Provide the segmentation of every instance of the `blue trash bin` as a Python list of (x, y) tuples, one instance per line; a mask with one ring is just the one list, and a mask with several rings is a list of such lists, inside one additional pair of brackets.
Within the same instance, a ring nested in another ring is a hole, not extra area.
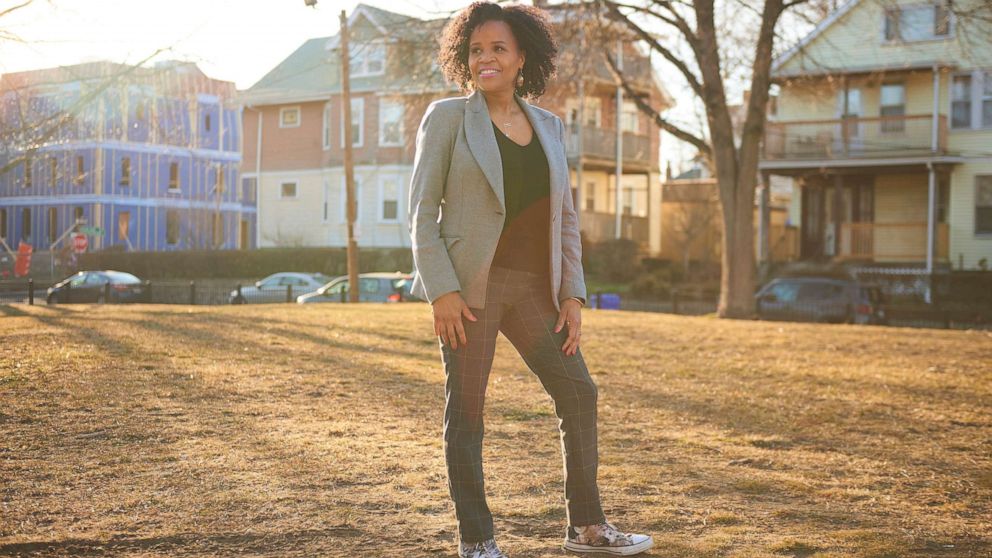
[(592, 308), (618, 310), (620, 309), (621, 299), (620, 294), (616, 293), (591, 294), (588, 306)]

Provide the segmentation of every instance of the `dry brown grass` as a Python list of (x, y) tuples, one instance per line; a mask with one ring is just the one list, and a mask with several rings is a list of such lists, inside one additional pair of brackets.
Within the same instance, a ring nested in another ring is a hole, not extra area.
[[(441, 440), (443, 375), (426, 305), (397, 306), (101, 307), (0, 307), (0, 555), (241, 556), (452, 556), (456, 536), (447, 491)], [(601, 489), (607, 514), (615, 523), (655, 534), (655, 557), (815, 557), (990, 556), (992, 547), (992, 333), (735, 321), (636, 313), (587, 312), (583, 351), (600, 388)], [(501, 545), (514, 557), (560, 556), (564, 515), (557, 427), (549, 399), (508, 343), (501, 340), (487, 398), (487, 480)]]

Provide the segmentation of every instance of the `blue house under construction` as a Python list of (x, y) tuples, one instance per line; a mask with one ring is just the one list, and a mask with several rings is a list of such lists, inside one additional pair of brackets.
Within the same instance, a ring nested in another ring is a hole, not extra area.
[(161, 251), (199, 249), (244, 249), (256, 246), (256, 194), (253, 181), (240, 185), (241, 116), (233, 83), (207, 78), (193, 63), (165, 62), (146, 68), (101, 62), (8, 74), (0, 77), (0, 235), (13, 250), (21, 241), (32, 245), (36, 252), (68, 250), (68, 232), (82, 224), (90, 234), (89, 250)]

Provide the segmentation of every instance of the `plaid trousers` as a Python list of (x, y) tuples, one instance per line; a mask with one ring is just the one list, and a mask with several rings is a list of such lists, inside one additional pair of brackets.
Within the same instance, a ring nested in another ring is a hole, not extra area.
[(463, 320), (468, 343), (453, 350), (441, 342), (441, 352), (446, 375), (443, 437), (450, 495), (454, 502), (460, 538), (464, 542), (478, 542), (493, 537), (493, 518), (486, 501), (482, 465), (483, 405), (498, 332), (503, 332), (552, 398), (558, 418), (564, 464), (566, 509), (569, 525), (580, 526), (605, 522), (597, 485), (598, 450), (597, 445), (597, 390), (579, 351), (569, 357), (560, 350), (567, 337), (567, 325), (558, 333), (553, 333), (558, 314), (553, 305), (549, 275), (493, 266), (489, 277), (485, 308), (472, 310), (478, 321)]

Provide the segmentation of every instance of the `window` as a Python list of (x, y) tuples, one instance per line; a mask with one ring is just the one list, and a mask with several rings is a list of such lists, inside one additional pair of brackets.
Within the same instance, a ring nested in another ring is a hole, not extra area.
[(210, 132), (211, 130), (211, 115), (207, 114), (204, 118), (204, 127), (206, 132)]
[(800, 284), (797, 299), (800, 301), (810, 301), (827, 300), (835, 298), (843, 294), (843, 289), (840, 285), (825, 283), (810, 282)]
[(585, 193), (585, 210), (590, 212), (595, 211), (595, 182), (588, 182), (584, 191)]
[(982, 124), (983, 127), (992, 127), (992, 71), (983, 73), (983, 84), (981, 100)]
[(945, 38), (951, 35), (950, 11), (942, 1), (938, 3), (892, 7), (885, 10), (884, 29), (884, 37), (887, 42), (901, 41), (910, 42)]
[(58, 167), (58, 163), (56, 157), (52, 156), (53, 157), (49, 157), (49, 188), (55, 188), (57, 183)]
[(629, 101), (624, 101), (623, 104), (621, 116), (621, 128), (624, 132), (639, 133), (638, 110), (636, 103)]
[(137, 100), (135, 107), (135, 120), (146, 120), (146, 101)]
[(399, 217), (400, 182), (398, 177), (392, 176), (383, 176), (380, 180), (380, 221), (393, 222), (398, 221)]
[(31, 218), (32, 217), (31, 212), (29, 208), (22, 208), (22, 233), (21, 235), (22, 239), (29, 240), (31, 236), (32, 225)]
[(992, 234), (992, 175), (976, 176), (975, 217), (975, 234)]
[(883, 84), (880, 93), (880, 116), (894, 118), (883, 118), (880, 128), (883, 133), (888, 132), (900, 132), (904, 131), (905, 121), (901, 118), (897, 118), (905, 115), (905, 86), (902, 84)]
[(118, 213), (118, 240), (128, 242), (130, 225), (130, 211), (123, 211)]
[(300, 108), (298, 107), (283, 107), (280, 110), (279, 125), (280, 128), (300, 127)]
[(131, 180), (130, 181), (131, 171), (131, 162), (129, 157), (125, 157), (121, 159), (121, 171), (120, 186), (130, 186)]
[(180, 186), (179, 183), (179, 165), (175, 162), (171, 162), (169, 168), (169, 181), (168, 186), (170, 190), (178, 190)]
[(331, 188), (329, 183), (325, 180), (323, 184), (323, 203), (322, 220), (325, 224), (329, 219), (329, 210), (331, 194)]
[(976, 70), (976, 71), (953, 76), (951, 87), (951, 125), (952, 129), (985, 128), (992, 128), (992, 71), (986, 71)]
[(242, 201), (249, 202), (253, 202), (256, 200), (257, 182), (257, 177), (242, 177)]
[(82, 207), (76, 206), (73, 211), (73, 223), (79, 223), (84, 217), (84, 211)]
[(952, 100), (951, 115), (951, 128), (971, 128), (971, 85), (972, 81), (970, 75), (958, 75), (953, 77), (951, 96)]
[[(364, 98), (352, 98), (351, 103), (352, 141), (353, 147), (361, 147), (363, 144), (363, 128), (362, 123), (364, 120)], [(341, 139), (341, 145), (343, 149), (345, 144), (344, 135), (345, 130), (343, 125), (344, 119), (342, 115)], [(343, 115), (343, 102), (342, 104), (342, 113)]]
[(585, 117), (584, 124), (588, 126), (599, 127), (601, 126), (601, 116), (602, 110), (601, 103), (601, 99), (597, 97), (592, 97), (585, 100)]
[(401, 101), (395, 101), (383, 100), (380, 102), (379, 125), (379, 144), (383, 146), (400, 146), (403, 142), (403, 126), (404, 106)]
[(175, 245), (178, 243), (179, 235), (179, 215), (178, 210), (166, 210), (166, 243), (169, 245)]
[[(357, 174), (354, 178), (355, 196), (355, 223), (361, 222), (361, 199), (362, 181)], [(347, 223), (347, 189), (346, 180), (343, 176), (341, 184), (340, 205), (339, 217), (342, 223)]]
[(24, 163), (24, 177), (23, 188), (30, 188), (32, 185), (32, 169), (33, 165), (31, 159), (26, 159)]
[(83, 156), (76, 156), (76, 175), (75, 180), (77, 185), (82, 184), (85, 178), (85, 162)]
[(57, 210), (54, 206), (48, 209), (48, 240), (50, 244), (54, 244), (59, 235), (57, 217)]
[(325, 151), (331, 147), (331, 138), (330, 134), (331, 126), (331, 107), (330, 102), (324, 105), (322, 120), (323, 118), (322, 131), (322, 146)]
[(282, 182), (280, 186), (280, 199), (293, 199), (297, 197), (297, 182)]
[(378, 43), (371, 43), (361, 44), (352, 44), (352, 49), (350, 53), (350, 65), (349, 65), (351, 76), (356, 77), (376, 75), (380, 75), (384, 73), (385, 69), (385, 45)]
[(7, 210), (4, 208), (0, 208), (0, 238), (6, 239), (8, 235), (7, 234), (8, 225)]
[(633, 211), (633, 197), (634, 192), (632, 186), (624, 186), (622, 193), (623, 197), (622, 202), (623, 203), (622, 210), (623, 215), (632, 215)]
[(791, 302), (796, 300), (799, 288), (799, 284), (792, 282), (781, 282), (772, 286), (767, 293), (775, 296), (777, 302)]

